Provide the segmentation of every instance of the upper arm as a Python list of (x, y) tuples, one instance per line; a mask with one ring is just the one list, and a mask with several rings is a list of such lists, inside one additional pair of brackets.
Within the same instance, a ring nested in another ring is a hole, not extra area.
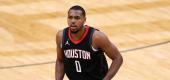
[(61, 46), (62, 42), (63, 31), (58, 31), (56, 36), (56, 40), (57, 50), (57, 60), (62, 61), (63, 59), (63, 55)]
[(111, 43), (111, 42), (105, 34), (99, 31), (95, 31), (93, 37), (93, 39), (94, 45), (97, 47), (95, 48), (99, 48), (103, 50), (108, 57), (112, 59), (112, 60), (116, 58), (121, 57), (119, 50), (117, 49), (115, 45)]

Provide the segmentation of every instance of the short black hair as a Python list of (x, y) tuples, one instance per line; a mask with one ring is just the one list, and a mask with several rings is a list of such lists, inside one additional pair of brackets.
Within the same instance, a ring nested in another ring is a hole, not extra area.
[(86, 12), (85, 12), (84, 8), (78, 5), (74, 5), (76, 6), (72, 6), (69, 10), (68, 12), (69, 14), (70, 10), (81, 10), (82, 11), (82, 15), (85, 17), (86, 16)]

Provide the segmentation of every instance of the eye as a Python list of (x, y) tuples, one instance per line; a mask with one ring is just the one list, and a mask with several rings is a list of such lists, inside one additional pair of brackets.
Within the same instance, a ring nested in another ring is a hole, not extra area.
[(80, 16), (75, 16), (74, 18), (77, 20), (81, 19), (80, 18)]
[(68, 19), (72, 19), (73, 17), (72, 16), (68, 16)]

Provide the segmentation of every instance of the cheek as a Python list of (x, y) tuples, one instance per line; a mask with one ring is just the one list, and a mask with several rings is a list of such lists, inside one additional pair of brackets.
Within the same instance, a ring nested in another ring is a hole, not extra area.
[(77, 25), (82, 26), (83, 22), (79, 22), (78, 24), (77, 22)]
[(82, 21), (77, 22), (80, 24), (83, 24), (85, 22), (81, 20)]
[(71, 24), (71, 21), (69, 20), (66, 21), (68, 22), (66, 23)]

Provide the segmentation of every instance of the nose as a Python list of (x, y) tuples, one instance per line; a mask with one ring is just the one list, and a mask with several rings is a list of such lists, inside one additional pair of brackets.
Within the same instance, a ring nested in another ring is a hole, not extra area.
[(71, 21), (74, 22), (77, 20), (74, 18), (72, 18)]
[(72, 19), (71, 20), (71, 24), (75, 24), (76, 20), (74, 18)]

